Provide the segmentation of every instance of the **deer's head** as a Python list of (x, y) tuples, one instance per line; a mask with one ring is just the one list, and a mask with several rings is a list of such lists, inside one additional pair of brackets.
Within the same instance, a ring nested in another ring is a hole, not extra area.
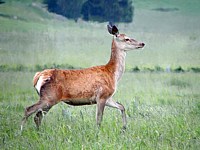
[(108, 32), (113, 35), (114, 35), (114, 38), (116, 45), (120, 50), (127, 51), (136, 49), (143, 48), (145, 44), (141, 42), (139, 42), (132, 38), (130, 38), (124, 34), (119, 34), (118, 28), (114, 25), (113, 26), (110, 22), (107, 26), (108, 28)]

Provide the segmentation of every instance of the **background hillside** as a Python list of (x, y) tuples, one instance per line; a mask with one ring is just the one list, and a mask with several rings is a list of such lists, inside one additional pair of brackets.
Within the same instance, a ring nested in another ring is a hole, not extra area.
[[(4, 4), (0, 5), (0, 26), (1, 35), (0, 39), (1, 45), (1, 56), (0, 54), (1, 64), (24, 64), (31, 65), (52, 63), (61, 64), (66, 63), (81, 67), (94, 66), (92, 65), (104, 64), (109, 59), (110, 51), (110, 45), (112, 38), (107, 32), (106, 27), (106, 23), (101, 23), (91, 22), (87, 23), (81, 21), (77, 23), (66, 19), (60, 16), (48, 13), (40, 1), (8, 1)], [(197, 66), (200, 64), (199, 37), (199, 12), (198, 8), (199, 4), (198, 0), (182, 2), (181, 0), (168, 2), (154, 0), (151, 2), (141, 1), (134, 1), (135, 11), (135, 17), (133, 23), (127, 24), (119, 24), (120, 31), (126, 33), (134, 38), (145, 42), (146, 46), (144, 51), (128, 53), (127, 64), (128, 66), (141, 65), (179, 66), (180, 65), (185, 67), (192, 66)], [(81, 63), (77, 62), (84, 56), (85, 60)], [(164, 9), (169, 9), (168, 12), (158, 10), (163, 8)], [(21, 59), (21, 54), (23, 53), (24, 59)], [(94, 58), (87, 56), (98, 56)], [(13, 60), (9, 60), (11, 55)], [(27, 43), (24, 45), (20, 43)], [(97, 47), (93, 45), (99, 45)]]

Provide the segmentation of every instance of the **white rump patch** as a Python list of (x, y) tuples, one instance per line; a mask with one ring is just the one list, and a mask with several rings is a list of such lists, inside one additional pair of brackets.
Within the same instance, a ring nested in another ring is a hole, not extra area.
[(35, 87), (37, 90), (40, 95), (41, 86), (42, 87), (46, 82), (50, 81), (50, 76), (44, 77), (46, 76), (40, 76), (38, 80), (36, 85), (35, 86)]
[(35, 86), (36, 90), (37, 88), (38, 93), (40, 93), (40, 91), (43, 81), (43, 76), (40, 76), (38, 80), (36, 85)]

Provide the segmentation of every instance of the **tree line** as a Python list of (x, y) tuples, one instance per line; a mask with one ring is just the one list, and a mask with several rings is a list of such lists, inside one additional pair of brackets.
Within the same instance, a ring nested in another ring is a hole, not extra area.
[(44, 3), (47, 4), (47, 7), (50, 12), (53, 12), (64, 16), (70, 19), (72, 19), (76, 20), (79, 18), (81, 18), (86, 21), (92, 21), (105, 22), (109, 21), (114, 22), (132, 22), (134, 13), (134, 8), (132, 2), (132, 0), (72, 0), (44, 0)]

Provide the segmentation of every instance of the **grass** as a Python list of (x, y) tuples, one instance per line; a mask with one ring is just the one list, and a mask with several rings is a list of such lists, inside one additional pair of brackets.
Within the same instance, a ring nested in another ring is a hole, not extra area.
[[(199, 72), (200, 56), (199, 46), (200, 41), (199, 24), (199, 4), (198, 0), (186, 1), (179, 0), (175, 1), (162, 1), (154, 0), (150, 2), (138, 0), (134, 1), (135, 11), (134, 22), (130, 24), (118, 24), (120, 31), (146, 43), (144, 50), (140, 51), (129, 52), (127, 55), (126, 67), (128, 71), (124, 75), (120, 82), (114, 98), (125, 106), (128, 123), (128, 129), (124, 132), (121, 131), (122, 122), (120, 114), (117, 110), (110, 108), (106, 108), (102, 125), (99, 131), (96, 127), (95, 120), (96, 106), (91, 106), (73, 107), (61, 103), (53, 107), (45, 117), (40, 130), (36, 130), (33, 120), (33, 116), (29, 119), (22, 134), (20, 132), (20, 123), (26, 106), (29, 106), (37, 101), (38, 97), (32, 85), (32, 78), (36, 72), (45, 68), (56, 67), (64, 68), (77, 67), (83, 68), (106, 63), (110, 56), (110, 48), (112, 37), (106, 32), (106, 23), (87, 22), (75, 22), (47, 12), (44, 8), (41, 8), (40, 0), (36, 1), (28, 0), (26, 2), (9, 0), (4, 4), (0, 6), (0, 109), (0, 149), (198, 149), (200, 145), (200, 96), (199, 92), (200, 86), (200, 76)], [(158, 8), (177, 8), (177, 11), (163, 12), (154, 10)], [(175, 70), (171, 72), (165, 72), (165, 68), (169, 68)], [(178, 70), (184, 69), (184, 72), (175, 73), (176, 68)], [(129, 72), (135, 68), (141, 71)]]
[[(110, 108), (106, 108), (101, 128), (97, 131), (95, 124), (95, 106), (72, 107), (61, 103), (53, 107), (45, 118), (40, 130), (37, 131), (33, 122), (32, 117), (28, 120), (22, 135), (20, 133), (20, 122), (23, 114), (24, 106), (30, 105), (36, 101), (37, 96), (31, 85), (31, 78), (34, 73), (28, 73), (16, 72), (15, 74), (5, 73), (1, 73), (1, 78), (4, 82), (1, 86), (2, 91), (1, 96), (1, 109), (0, 113), (1, 117), (1, 147), (4, 149), (66, 149), (124, 149), (194, 149), (198, 148), (200, 140), (199, 115), (200, 111), (199, 90), (198, 92), (200, 74), (187, 73), (183, 74), (149, 73), (126, 73), (120, 84), (115, 97), (120, 102), (124, 104), (127, 110), (128, 126), (126, 133), (121, 132), (121, 128), (122, 124), (121, 120), (120, 113), (115, 110)], [(11, 81), (6, 80), (8, 77)]]

